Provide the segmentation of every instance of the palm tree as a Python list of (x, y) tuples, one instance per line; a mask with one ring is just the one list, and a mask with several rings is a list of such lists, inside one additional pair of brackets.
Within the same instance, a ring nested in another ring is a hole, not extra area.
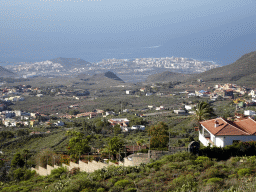
[(202, 101), (197, 104), (196, 109), (195, 118), (198, 123), (201, 121), (208, 119), (217, 115), (214, 114), (214, 111), (211, 105), (208, 103), (204, 101)]

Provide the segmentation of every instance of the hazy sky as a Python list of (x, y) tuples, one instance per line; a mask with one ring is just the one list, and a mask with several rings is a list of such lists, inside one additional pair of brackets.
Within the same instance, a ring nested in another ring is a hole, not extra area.
[(93, 1), (79, 0), (0, 0), (0, 61), (39, 61), (61, 57), (78, 57), (92, 62), (107, 58), (159, 57), (174, 56), (180, 56), (201, 59), (212, 60), (226, 64), (235, 60), (243, 54), (252, 51), (256, 51), (256, 0), (132, 0), (98, 0)]

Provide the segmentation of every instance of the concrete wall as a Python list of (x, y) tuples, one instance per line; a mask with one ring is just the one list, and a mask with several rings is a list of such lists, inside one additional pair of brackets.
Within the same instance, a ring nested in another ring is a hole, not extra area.
[(36, 168), (31, 168), (32, 172), (33, 170), (36, 171), (36, 173), (43, 176), (47, 176), (47, 169), (44, 168), (39, 166), (37, 170)]
[[(96, 170), (113, 165), (116, 166), (120, 166), (116, 164), (110, 162), (107, 164), (100, 162), (94, 161), (86, 163), (85, 162), (79, 161), (79, 163), (70, 162), (70, 165), (62, 164), (62, 167), (66, 167), (68, 171), (69, 171), (74, 168), (80, 168), (80, 171), (86, 172), (91, 173), (89, 172), (94, 172)], [(31, 168), (31, 170), (35, 170), (37, 174), (44, 176), (50, 175), (52, 170), (60, 167), (61, 166), (54, 165), (54, 167), (53, 167), (49, 165), (48, 164), (46, 169), (42, 167), (39, 166), (38, 169), (34, 168)]]
[(203, 135), (199, 133), (199, 140), (204, 146), (208, 146), (209, 142), (210, 143)]
[[(175, 151), (151, 151), (147, 154), (139, 153), (128, 156), (130, 157), (124, 158), (124, 162), (119, 162), (119, 164), (111, 163), (113, 162), (106, 163), (98, 162), (93, 160), (93, 161), (86, 163), (79, 160), (78, 164), (71, 161), (69, 165), (63, 164), (62, 163), (62, 167), (66, 167), (68, 171), (71, 171), (71, 169), (76, 168), (80, 168), (80, 171), (90, 173), (103, 168), (105, 167), (114, 166), (127, 166), (125, 167), (132, 166), (138, 166), (142, 163), (146, 164), (150, 162), (150, 159), (159, 159), (161, 156), (174, 153), (177, 152), (177, 149), (171, 149)], [(47, 169), (39, 166), (39, 169), (31, 168), (31, 170), (35, 170), (39, 175), (44, 175), (42, 176), (50, 175), (52, 170), (60, 167), (61, 166), (54, 165), (54, 167), (47, 165)], [(182, 150), (178, 148), (178, 151)]]
[(246, 135), (244, 136), (224, 136), (224, 147), (228, 145), (232, 145), (233, 144), (233, 140), (238, 140), (243, 142), (250, 141), (256, 141), (256, 136), (254, 135)]

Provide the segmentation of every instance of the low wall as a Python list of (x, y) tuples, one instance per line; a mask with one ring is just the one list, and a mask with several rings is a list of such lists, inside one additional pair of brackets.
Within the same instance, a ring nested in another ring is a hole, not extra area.
[(109, 162), (110, 163), (105, 163), (94, 161), (94, 160), (90, 162), (86, 163), (79, 160), (79, 163), (70, 162), (69, 166), (63, 163), (62, 166), (53, 165), (55, 166), (53, 167), (49, 165), (48, 164), (46, 169), (40, 166), (37, 168), (31, 168), (31, 170), (35, 170), (37, 174), (44, 176), (50, 175), (52, 170), (61, 167), (66, 167), (68, 171), (72, 170), (74, 168), (79, 168), (80, 170), (81, 171), (90, 173), (95, 171), (96, 170), (113, 165), (115, 166), (119, 166), (119, 165)]
[[(62, 167), (66, 167), (68, 171), (70, 171), (74, 168), (79, 168), (80, 170), (81, 171), (90, 173), (108, 166), (127, 166), (125, 167), (132, 166), (138, 166), (142, 163), (146, 164), (150, 162), (151, 159), (156, 160), (160, 158), (161, 156), (165, 155), (172, 154), (179, 151), (184, 151), (188, 149), (184, 148), (181, 148), (175, 147), (168, 151), (149, 151), (149, 153), (139, 153), (131, 155), (125, 158), (124, 157), (124, 162), (119, 162), (119, 164), (111, 163), (113, 162), (106, 163), (98, 162), (93, 160), (93, 161), (86, 163), (79, 160), (78, 164), (71, 161), (69, 165), (63, 164), (62, 163)], [(39, 166), (38, 169), (32, 168), (31, 169), (31, 170), (35, 170), (39, 175), (44, 175), (42, 176), (50, 175), (52, 170), (60, 167), (55, 165), (53, 167), (49, 165), (48, 164), (46, 169), (42, 167)]]

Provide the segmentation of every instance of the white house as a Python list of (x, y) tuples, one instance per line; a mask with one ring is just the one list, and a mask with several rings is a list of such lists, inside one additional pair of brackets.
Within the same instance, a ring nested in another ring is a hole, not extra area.
[(174, 110), (174, 113), (179, 114), (186, 114), (186, 111), (181, 109), (177, 110)]
[(129, 123), (129, 120), (126, 118), (117, 118), (113, 119), (109, 119), (108, 121), (112, 126), (119, 125), (122, 127), (123, 126), (124, 127), (128, 127)]
[(148, 92), (147, 91), (146, 96), (150, 96), (154, 94), (149, 92)]
[(156, 107), (156, 110), (164, 110), (165, 109), (164, 106), (159, 106), (161, 107)]
[(6, 127), (15, 127), (17, 125), (17, 121), (14, 119), (13, 119), (8, 118), (3, 121), (5, 122), (3, 122)]
[(130, 90), (126, 90), (126, 93), (127, 95), (131, 94), (132, 91)]
[(254, 98), (256, 97), (256, 88), (255, 90), (251, 90), (248, 94), (250, 97), (251, 95), (253, 99)]
[(145, 130), (145, 126), (143, 125), (133, 125), (131, 128), (131, 130), (139, 130), (144, 131)]
[(56, 126), (64, 126), (65, 124), (63, 123), (65, 122), (59, 121), (53, 124)]
[(240, 120), (234, 121), (235, 122), (225, 120), (222, 118), (218, 118), (200, 122), (201, 125), (199, 133), (199, 139), (201, 143), (205, 146), (212, 145), (210, 146), (224, 147), (228, 145), (232, 145), (235, 142), (244, 141), (242, 142), (249, 141), (256, 141), (256, 121), (249, 117), (250, 118), (244, 118)]
[(188, 110), (192, 110), (196, 105), (185, 105), (185, 109)]
[(251, 110), (245, 110), (244, 113), (244, 115), (249, 116), (251, 116), (256, 115), (256, 112)]

